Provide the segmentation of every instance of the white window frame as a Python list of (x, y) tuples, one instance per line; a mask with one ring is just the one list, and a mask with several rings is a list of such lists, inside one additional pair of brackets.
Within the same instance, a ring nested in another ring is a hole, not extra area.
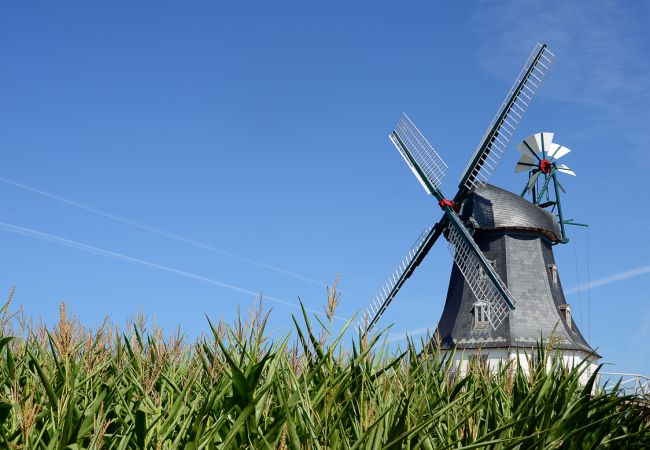
[(559, 306), (559, 309), (562, 316), (566, 322), (569, 329), (573, 331), (572, 320), (572, 313), (571, 308), (569, 304), (564, 304)]
[(549, 274), (550, 281), (555, 285), (559, 285), (559, 279), (557, 267), (555, 264), (549, 264), (547, 267)]
[(488, 305), (484, 302), (476, 302), (473, 304), (474, 326), (483, 326), (489, 324)]

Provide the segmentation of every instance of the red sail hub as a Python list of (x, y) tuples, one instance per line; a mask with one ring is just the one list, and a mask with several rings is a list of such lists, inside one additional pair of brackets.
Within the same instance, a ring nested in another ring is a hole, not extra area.
[(540, 161), (539, 166), (540, 170), (545, 174), (546, 174), (550, 173), (552, 164), (551, 163), (549, 160), (545, 159), (544, 159)]
[(454, 211), (459, 212), (460, 208), (460, 205), (451, 200), (443, 198), (443, 199), (439, 201), (439, 205), (443, 210), (446, 206), (451, 207)]

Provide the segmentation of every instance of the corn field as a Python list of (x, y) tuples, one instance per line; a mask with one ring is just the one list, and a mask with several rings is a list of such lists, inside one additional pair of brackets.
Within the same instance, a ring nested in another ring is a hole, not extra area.
[(570, 370), (556, 364), (549, 372), (544, 364), (553, 349), (538, 348), (540, 364), (525, 371), (522, 367), (505, 364), (492, 374), (478, 364), (461, 376), (455, 372), (451, 355), (438, 353), (430, 340), (409, 341), (404, 351), (389, 351), (382, 334), (344, 344), (341, 334), (332, 335), (332, 320), (338, 299), (335, 290), (329, 290), (324, 319), (304, 313), (294, 318), (295, 328), (292, 334), (274, 343), (264, 335), (268, 316), (258, 307), (250, 316), (231, 325), (206, 323), (209, 332), (190, 343), (181, 334), (165, 335), (155, 325), (150, 329), (141, 315), (121, 332), (107, 322), (95, 330), (85, 329), (61, 307), (59, 322), (54, 327), (35, 326), (19, 312), (11, 314), (9, 300), (2, 309), (1, 336), (0, 447), (10, 449), (214, 449), (375, 449), (392, 448), (427, 449), (490, 448), (499, 449), (648, 448), (650, 444), (650, 411), (646, 401), (599, 392), (593, 376), (585, 386), (578, 383), (582, 367)]

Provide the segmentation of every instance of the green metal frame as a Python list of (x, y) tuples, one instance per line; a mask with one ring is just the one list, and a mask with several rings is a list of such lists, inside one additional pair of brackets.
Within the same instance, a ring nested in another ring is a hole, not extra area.
[[(545, 208), (557, 206), (557, 215), (561, 230), (561, 236), (559, 242), (564, 244), (569, 242), (564, 225), (573, 225), (577, 226), (588, 227), (588, 225), (574, 222), (572, 219), (566, 221), (563, 214), (560, 191), (565, 192), (557, 178), (557, 169), (555, 163), (552, 163), (551, 169), (548, 174), (542, 174), (544, 177), (544, 182), (541, 188), (538, 188), (539, 176), (532, 187), (528, 181), (520, 196), (523, 197), (530, 191), (532, 203), (540, 207)], [(549, 185), (552, 180), (554, 199), (550, 201), (540, 204), (545, 193), (549, 197)], [(541, 168), (535, 168), (529, 172), (529, 180), (539, 172), (541, 172)], [(545, 159), (545, 152), (542, 147), (542, 159)]]

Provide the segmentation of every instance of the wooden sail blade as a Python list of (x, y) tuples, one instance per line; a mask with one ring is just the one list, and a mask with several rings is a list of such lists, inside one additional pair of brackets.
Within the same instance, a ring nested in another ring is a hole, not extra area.
[(447, 166), (435, 150), (413, 123), (406, 114), (403, 114), (395, 128), (389, 137), (395, 146), (409, 166), (427, 193), (431, 195), (433, 190), (439, 189), (446, 172)]
[(392, 273), (377, 294), (358, 318), (356, 327), (358, 331), (364, 335), (370, 331), (372, 327), (376, 324), (397, 293), (404, 283), (411, 275), (415, 269), (424, 258), (438, 238), (444, 228), (445, 220), (424, 230), (415, 242), (411, 248)]
[(488, 319), (493, 329), (497, 328), (508, 315), (509, 311), (515, 308), (516, 302), (505, 284), (480, 250), (456, 213), (450, 208), (446, 208), (445, 211), (449, 220), (449, 225), (445, 234), (455, 263), (478, 301), (486, 306), (488, 314)]
[(553, 54), (545, 44), (537, 44), (514, 83), (474, 153), (460, 180), (459, 191), (453, 200), (458, 201), (462, 199), (467, 191), (479, 185), (485, 184), (494, 170), (502, 154), (506, 148), (524, 114), (547, 73), (554, 58)]

